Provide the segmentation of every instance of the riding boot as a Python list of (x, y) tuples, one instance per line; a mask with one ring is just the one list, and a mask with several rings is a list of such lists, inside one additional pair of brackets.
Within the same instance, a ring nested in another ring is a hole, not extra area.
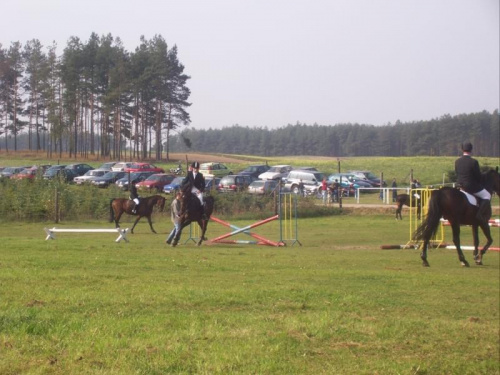
[(137, 205), (136, 203), (132, 201), (133, 202), (132, 213), (135, 214), (137, 213)]
[(479, 205), (479, 206), (476, 218), (480, 221), (482, 222), (486, 222), (490, 219), (491, 215), (491, 208), (490, 201), (488, 200), (480, 200)]

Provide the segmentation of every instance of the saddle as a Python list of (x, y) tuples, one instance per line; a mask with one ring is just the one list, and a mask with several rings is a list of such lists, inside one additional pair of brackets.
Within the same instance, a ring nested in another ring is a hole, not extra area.
[(469, 203), (474, 206), (478, 207), (478, 199), (473, 195), (461, 189), (460, 188), (460, 192), (462, 192), (466, 197)]

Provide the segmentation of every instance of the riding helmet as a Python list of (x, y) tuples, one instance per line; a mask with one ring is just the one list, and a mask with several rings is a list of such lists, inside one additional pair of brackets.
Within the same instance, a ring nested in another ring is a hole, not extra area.
[(465, 152), (471, 152), (473, 148), (472, 144), (470, 142), (466, 142), (462, 144), (462, 150)]
[(193, 162), (191, 165), (191, 167), (195, 169), (199, 169), (200, 167), (200, 166), (199, 162)]

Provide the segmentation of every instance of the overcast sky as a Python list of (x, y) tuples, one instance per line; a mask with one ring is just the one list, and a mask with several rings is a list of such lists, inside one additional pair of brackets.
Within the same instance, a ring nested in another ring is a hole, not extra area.
[(134, 51), (139, 44), (141, 34), (150, 39), (156, 34), (161, 34), (170, 46), (177, 45), (180, 60), (189, 76), (192, 127), (199, 129), (234, 125), (275, 128), (297, 123), (332, 125), (340, 123), (382, 124), (433, 119), (446, 114), (454, 115), (485, 110), (490, 112), (499, 107), (500, 79), (499, 0), (186, 0), (0, 0), (0, 43), (7, 49), (13, 41), (25, 42), (37, 38), (46, 46), (57, 41), (59, 56), (71, 35), (87, 41), (92, 32), (120, 37), (127, 50)]

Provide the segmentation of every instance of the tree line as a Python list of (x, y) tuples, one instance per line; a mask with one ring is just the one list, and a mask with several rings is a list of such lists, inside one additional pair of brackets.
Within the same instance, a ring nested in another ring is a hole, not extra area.
[(460, 153), (460, 145), (467, 140), (473, 142), (475, 155), (492, 157), (499, 156), (499, 148), (500, 130), (498, 108), (491, 113), (484, 111), (476, 113), (453, 116), (445, 115), (440, 118), (424, 121), (389, 124), (381, 126), (363, 124), (311, 125), (296, 123), (276, 129), (243, 127), (236, 125), (220, 129), (184, 129), (181, 134), (172, 139), (171, 148), (172, 152), (186, 152), (190, 150), (184, 140), (189, 139), (192, 149), (202, 152), (213, 152), (234, 154), (272, 156), (305, 155), (338, 157), (371, 156), (454, 156)]
[[(93, 32), (87, 42), (75, 37), (70, 38), (61, 55), (57, 55), (57, 47), (55, 43), (45, 48), (36, 38), (23, 44), (13, 41), (8, 49), (0, 44), (0, 138), (0, 149), (11, 150), (26, 149), (47, 152), (49, 157), (54, 153), (68, 152), (70, 156), (97, 154), (121, 160), (128, 151), (133, 158), (160, 158), (169, 139), (172, 130), (190, 124), (190, 117), (188, 112), (190, 91), (186, 84), (190, 77), (184, 73), (184, 66), (180, 63), (176, 46), (169, 48), (162, 36), (158, 35), (148, 41), (141, 36), (139, 46), (132, 52), (125, 50), (120, 39), (109, 34), (100, 37)], [(20, 145), (18, 141), (27, 141)]]

